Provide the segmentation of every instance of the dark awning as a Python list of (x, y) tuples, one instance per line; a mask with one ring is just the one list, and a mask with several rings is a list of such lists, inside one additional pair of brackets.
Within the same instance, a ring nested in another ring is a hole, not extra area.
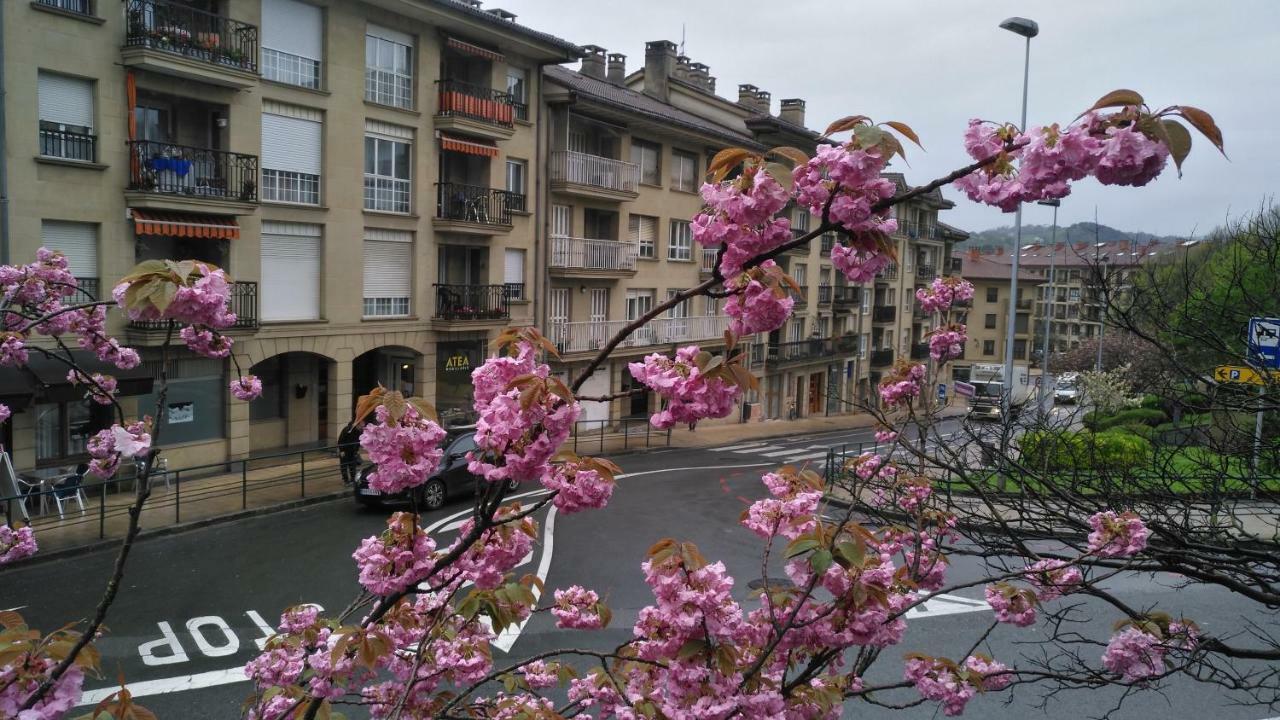
[[(23, 408), (35, 403), (73, 401), (82, 399), (85, 395), (85, 388), (72, 386), (67, 379), (68, 368), (65, 363), (44, 356), (32, 351), (28, 365), (22, 368), (0, 367), (0, 400), (15, 410)], [(130, 370), (122, 370), (100, 360), (88, 350), (71, 350), (72, 358), (80, 368), (89, 373), (100, 373), (113, 376), (118, 380), (118, 396), (132, 396), (150, 394), (153, 386), (153, 378), (148, 370), (141, 365)]]

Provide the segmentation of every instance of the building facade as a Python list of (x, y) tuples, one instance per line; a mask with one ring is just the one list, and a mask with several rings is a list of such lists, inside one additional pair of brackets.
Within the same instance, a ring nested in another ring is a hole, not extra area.
[(954, 361), (952, 373), (954, 380), (968, 380), (972, 364), (1004, 364), (1006, 354), (1009, 303), (1015, 303), (1015, 317), (1013, 357), (1015, 363), (1030, 365), (1039, 348), (1032, 343), (1039, 320), (1038, 310), (1041, 306), (1036, 300), (1045, 281), (1038, 273), (1022, 267), (1019, 272), (1016, 298), (1011, 295), (1011, 267), (1006, 256), (981, 255), (975, 248), (959, 259), (961, 277), (973, 284), (975, 289), (973, 300), (960, 321), (966, 323), (968, 339), (963, 357)]

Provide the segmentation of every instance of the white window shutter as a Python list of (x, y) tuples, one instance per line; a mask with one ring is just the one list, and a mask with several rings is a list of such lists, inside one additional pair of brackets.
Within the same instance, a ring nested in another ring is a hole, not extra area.
[(68, 267), (74, 277), (81, 278), (99, 278), (97, 230), (95, 224), (49, 220), (45, 220), (42, 224), (42, 244), (45, 248), (62, 252), (68, 259)]
[(322, 261), (321, 225), (263, 221), (261, 238), (261, 262), (260, 313), (264, 321), (291, 321), (320, 319), (320, 284)]
[(93, 83), (88, 80), (49, 73), (41, 71), (38, 76), (38, 104), (40, 120), (66, 125), (93, 128)]
[(411, 296), (412, 272), (412, 234), (381, 230), (367, 232), (364, 244), (364, 298), (406, 298)]
[(320, 176), (322, 161), (322, 125), (318, 122), (268, 113), (263, 113), (262, 118), (262, 168)]
[(524, 271), (525, 251), (517, 249), (506, 249), (504, 257), (504, 283), (511, 284), (522, 284), (525, 282), (524, 277)]
[(323, 59), (323, 27), (322, 12), (319, 7), (294, 0), (262, 0), (262, 47), (318, 61)]

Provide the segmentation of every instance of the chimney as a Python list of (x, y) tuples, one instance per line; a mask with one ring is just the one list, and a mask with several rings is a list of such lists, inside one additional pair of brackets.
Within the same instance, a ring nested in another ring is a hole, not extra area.
[(515, 22), (517, 15), (506, 10), (495, 8), (491, 9), (487, 10), (487, 12), (509, 22)]
[(763, 90), (759, 90), (756, 95), (756, 109), (761, 113), (766, 115), (770, 114), (771, 102), (771, 93)]
[(460, 0), (463, 4), (475, 9), (480, 9), (482, 5), (482, 0)]
[(799, 98), (781, 99), (779, 118), (784, 121), (804, 128), (805, 118), (805, 110), (806, 104), (804, 100)]
[(580, 71), (583, 75), (597, 79), (602, 81), (606, 79), (606, 68), (605, 63), (606, 49), (596, 45), (585, 45), (580, 48), (586, 53), (581, 62), (581, 67)]
[(607, 80), (611, 83), (619, 86), (623, 86), (626, 73), (626, 55), (618, 53), (612, 53), (607, 56)]
[(971, 261), (976, 261), (980, 258), (981, 254), (981, 249), (978, 247), (970, 247), (968, 250), (968, 256)]
[(714, 94), (716, 90), (716, 78), (713, 76), (708, 76), (706, 80), (706, 89), (710, 92)]
[(753, 110), (756, 106), (756, 100), (759, 90), (756, 86), (749, 84), (740, 84), (738, 87), (738, 103)]
[(709, 66), (703, 63), (691, 63), (689, 67), (689, 74), (688, 78), (689, 82), (702, 89), (708, 89)]
[(673, 42), (664, 40), (646, 42), (644, 81), (644, 93), (666, 103), (669, 98), (669, 80), (675, 72), (676, 62), (676, 46)]
[(689, 80), (690, 60), (687, 56), (679, 55), (676, 59), (675, 71), (673, 76), (677, 79), (684, 80)]

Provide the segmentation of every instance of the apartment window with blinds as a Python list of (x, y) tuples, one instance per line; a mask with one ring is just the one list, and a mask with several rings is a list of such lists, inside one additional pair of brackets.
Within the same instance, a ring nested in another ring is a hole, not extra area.
[(681, 151), (672, 151), (672, 173), (671, 180), (673, 189), (686, 192), (696, 192), (698, 188), (697, 180), (698, 162), (696, 155)]
[(261, 229), (261, 284), (260, 311), (263, 321), (271, 322), (307, 321), (320, 319), (321, 274), (322, 260), (322, 226), (315, 224), (281, 222), (264, 220)]
[(830, 336), (830, 318), (827, 316), (819, 316), (817, 319), (817, 327), (818, 335), (825, 338)]
[(92, 14), (91, 0), (37, 0), (38, 5), (54, 8), (68, 12), (87, 16)]
[(98, 229), (96, 224), (53, 220), (43, 220), (41, 231), (41, 243), (43, 247), (63, 253), (68, 260), (68, 269), (77, 280), (82, 293), (72, 296), (71, 300), (78, 303), (101, 299), (99, 276)]
[(401, 108), (413, 108), (413, 88), (412, 61), (413, 38), (409, 35), (388, 29), (370, 25), (366, 34), (366, 60), (365, 99), (371, 102)]
[(366, 133), (365, 140), (364, 209), (409, 214), (411, 205), (411, 179), (410, 171), (411, 143), (404, 139)]
[(296, 0), (262, 0), (262, 29), (261, 73), (264, 79), (311, 89), (319, 89), (320, 85), (323, 38), (323, 22), (321, 8)]
[(792, 276), (796, 283), (800, 286), (802, 290), (807, 290), (807, 264), (796, 264), (793, 269)]
[(523, 68), (508, 67), (506, 75), (506, 90), (514, 110), (516, 119), (523, 120), (528, 120), (527, 91), (527, 73)]
[(656, 250), (658, 218), (632, 214), (629, 218), (631, 240), (637, 244), (637, 253), (639, 258), (656, 259)]
[(266, 102), (262, 118), (262, 200), (268, 201), (312, 205), (319, 205), (322, 156), (322, 123), (319, 111)]
[(660, 161), (661, 145), (637, 139), (633, 139), (631, 143), (631, 162), (639, 168), (640, 182), (647, 185), (660, 186)]
[(96, 137), (94, 133), (94, 81), (42, 71), (38, 71), (39, 150), (40, 156), (88, 162), (94, 162), (96, 158)]
[(525, 249), (506, 249), (504, 253), (504, 286), (507, 300), (523, 300), (525, 296)]
[(670, 238), (668, 246), (668, 260), (679, 261), (692, 261), (692, 235), (690, 222), (681, 220), (672, 220), (670, 224)]
[(523, 160), (508, 159), (506, 162), (506, 189), (512, 193), (523, 197), (526, 193), (527, 162)]
[(384, 230), (366, 230), (364, 242), (364, 270), (363, 315), (367, 318), (407, 317), (410, 311), (412, 276), (413, 246), (412, 235), (407, 232)]

